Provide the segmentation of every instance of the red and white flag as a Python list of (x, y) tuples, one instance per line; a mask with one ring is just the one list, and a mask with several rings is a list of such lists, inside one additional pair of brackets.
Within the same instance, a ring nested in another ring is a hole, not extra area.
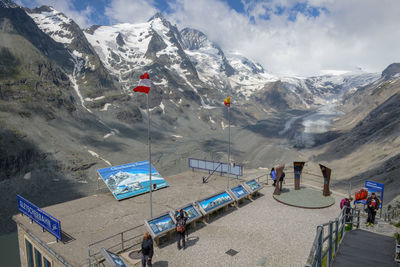
[(151, 85), (151, 81), (148, 73), (147, 72), (140, 76), (140, 78), (139, 85), (135, 88), (132, 90), (135, 92), (139, 92), (148, 94), (150, 90)]

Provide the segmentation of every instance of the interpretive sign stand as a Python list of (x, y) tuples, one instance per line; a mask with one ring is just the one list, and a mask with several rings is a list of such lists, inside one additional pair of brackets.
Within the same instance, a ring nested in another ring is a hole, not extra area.
[(239, 203), (240, 202), (245, 198), (249, 196), (250, 193), (249, 192), (245, 187), (244, 185), (239, 185), (237, 186), (229, 189), (229, 191), (230, 195), (234, 197), (235, 201), (235, 206), (238, 207)]
[(27, 215), (31, 220), (36, 222), (41, 226), (43, 231), (47, 230), (48, 232), (56, 237), (56, 241), (62, 240), (61, 231), (61, 225), (60, 221), (41, 209), (19, 195), (17, 195), (18, 201), (18, 208), (21, 213)]
[(205, 217), (206, 222), (208, 222), (210, 213), (211, 213), (220, 209), (222, 209), (226, 210), (228, 205), (234, 202), (234, 200), (232, 196), (226, 191), (223, 191), (216, 194), (201, 200), (197, 201), (196, 202), (198, 208)]
[(183, 206), (175, 210), (170, 213), (176, 225), (177, 222), (175, 218), (175, 214), (177, 214), (178, 217), (180, 215), (179, 211), (182, 209), (184, 210), (186, 217), (187, 215), (187, 219), (186, 223), (187, 225), (192, 224), (195, 229), (196, 225), (196, 221), (202, 217), (202, 213), (197, 209), (194, 203), (190, 203), (190, 204)]
[(330, 196), (330, 191), (329, 186), (331, 174), (331, 169), (327, 167), (320, 164), (319, 165), (323, 175), (324, 180), (323, 195), (326, 196)]
[(153, 218), (154, 219), (145, 220), (144, 224), (147, 229), (157, 245), (158, 247), (160, 242), (159, 241), (160, 237), (166, 235), (169, 240), (171, 237), (171, 232), (175, 230), (176, 226), (176, 225), (170, 213), (168, 212), (167, 212), (160, 215)]
[(275, 168), (276, 173), (277, 177), (277, 179), (275, 189), (273, 195), (280, 195), (281, 190), (280, 185), (281, 182), (279, 181), (284, 169), (285, 165), (283, 165), (285, 164), (281, 165)]
[(251, 199), (257, 195), (258, 195), (258, 191), (262, 189), (263, 188), (254, 178), (253, 180), (247, 181), (244, 183), (243, 184), (244, 186), (250, 194), (249, 195), (250, 199)]
[(101, 253), (107, 262), (111, 267), (127, 267), (127, 266), (122, 258), (118, 255), (106, 250), (107, 249), (101, 248)]
[(295, 190), (299, 190), (300, 188), (300, 180), (302, 171), (305, 164), (305, 162), (293, 162), (294, 166), (294, 180)]

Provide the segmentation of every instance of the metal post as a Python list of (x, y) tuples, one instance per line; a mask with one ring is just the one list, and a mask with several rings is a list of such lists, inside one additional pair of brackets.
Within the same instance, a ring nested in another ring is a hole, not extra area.
[(89, 257), (88, 256), (89, 267), (91, 267), (91, 257), (90, 244), (88, 247), (88, 255)]
[(123, 252), (124, 250), (124, 243), (123, 236), (123, 232), (121, 232), (121, 248)]
[(330, 265), (330, 263), (332, 259), (332, 241), (333, 227), (333, 223), (331, 220), (329, 223), (329, 237), (328, 250), (328, 254), (326, 266), (329, 267)]
[(351, 211), (351, 219), (350, 230), (353, 230), (354, 216), (354, 208), (352, 208)]
[(338, 243), (338, 239), (339, 235), (338, 230), (339, 232), (339, 226), (338, 228), (339, 223), (338, 218), (336, 218), (335, 223), (335, 239), (334, 250), (334, 254), (336, 254)]
[(357, 229), (359, 229), (360, 225), (360, 210), (358, 210), (357, 213)]
[(230, 154), (230, 142), (231, 144), (230, 137), (230, 107), (228, 107), (228, 126), (229, 124), (228, 131), (228, 189), (229, 187), (229, 182), (230, 182), (229, 180), (231, 171)]
[(318, 244), (316, 257), (319, 264), (318, 266), (322, 266), (323, 255), (322, 250), (323, 252), (323, 226), (319, 225), (317, 228), (317, 234), (318, 232), (318, 228), (322, 228), (318, 237)]
[(150, 128), (150, 119), (149, 102), (149, 94), (147, 94), (147, 104), (148, 122), (148, 143), (149, 169), (150, 190), (150, 218), (153, 218), (152, 213), (152, 185), (151, 168), (151, 145)]

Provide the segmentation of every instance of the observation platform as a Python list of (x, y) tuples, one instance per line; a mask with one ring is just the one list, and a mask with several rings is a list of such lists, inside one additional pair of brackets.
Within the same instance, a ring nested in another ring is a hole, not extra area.
[(323, 196), (322, 190), (323, 189), (319, 190), (303, 187), (299, 190), (294, 190), (294, 188), (285, 188), (285, 186), (282, 190), (280, 195), (273, 195), (273, 198), (277, 201), (284, 204), (295, 207), (311, 209), (317, 209), (329, 207), (335, 203), (335, 199), (331, 196)]

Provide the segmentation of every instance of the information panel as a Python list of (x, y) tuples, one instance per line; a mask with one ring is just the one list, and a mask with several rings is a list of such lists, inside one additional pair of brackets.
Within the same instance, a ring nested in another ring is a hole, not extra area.
[(155, 237), (168, 231), (176, 227), (176, 226), (170, 214), (166, 213), (162, 215), (150, 220), (145, 221), (146, 224), (151, 232), (153, 237)]
[(50, 233), (60, 240), (62, 239), (61, 234), (61, 222), (43, 210), (39, 208), (19, 195), (17, 195), (18, 201), (18, 208), (21, 212), (29, 217), (34, 221), (36, 222)]
[(109, 251), (103, 248), (101, 249), (101, 253), (104, 257), (111, 267), (127, 267), (127, 266), (124, 261), (120, 256)]
[(229, 173), (236, 176), (242, 176), (243, 174), (243, 167), (239, 165), (232, 166), (231, 165), (229, 170), (229, 165), (226, 163), (221, 162), (209, 161), (206, 160), (189, 158), (189, 167), (193, 169), (199, 169), (211, 171), (215, 171), (217, 173)]
[[(140, 162), (132, 163), (124, 165), (110, 167), (97, 170), (99, 174), (109, 189), (117, 200), (128, 198), (133, 196), (145, 193), (150, 191), (149, 168), (149, 161), (142, 161)], [(167, 183), (161, 176), (153, 166), (151, 166), (152, 182), (153, 190), (169, 186)]]
[(254, 179), (246, 182), (245, 181), (245, 185), (249, 188), (247, 189), (250, 189), (251, 193), (255, 192), (261, 189), (263, 187)]
[(243, 185), (240, 185), (236, 187), (230, 189), (233, 194), (234, 197), (238, 200), (242, 198), (247, 196), (249, 193), (244, 187)]
[(220, 193), (212, 196), (208, 198), (198, 201), (200, 207), (206, 214), (216, 209), (229, 204), (233, 202), (234, 201), (230, 195), (225, 191), (224, 191)]
[(176, 213), (178, 217), (180, 214), (179, 210), (183, 209), (188, 219), (187, 218), (187, 223), (191, 222), (192, 221), (201, 217), (202, 216), (200, 212), (197, 210), (193, 204), (190, 204), (183, 207), (179, 208), (175, 210), (173, 215), (174, 217)]

